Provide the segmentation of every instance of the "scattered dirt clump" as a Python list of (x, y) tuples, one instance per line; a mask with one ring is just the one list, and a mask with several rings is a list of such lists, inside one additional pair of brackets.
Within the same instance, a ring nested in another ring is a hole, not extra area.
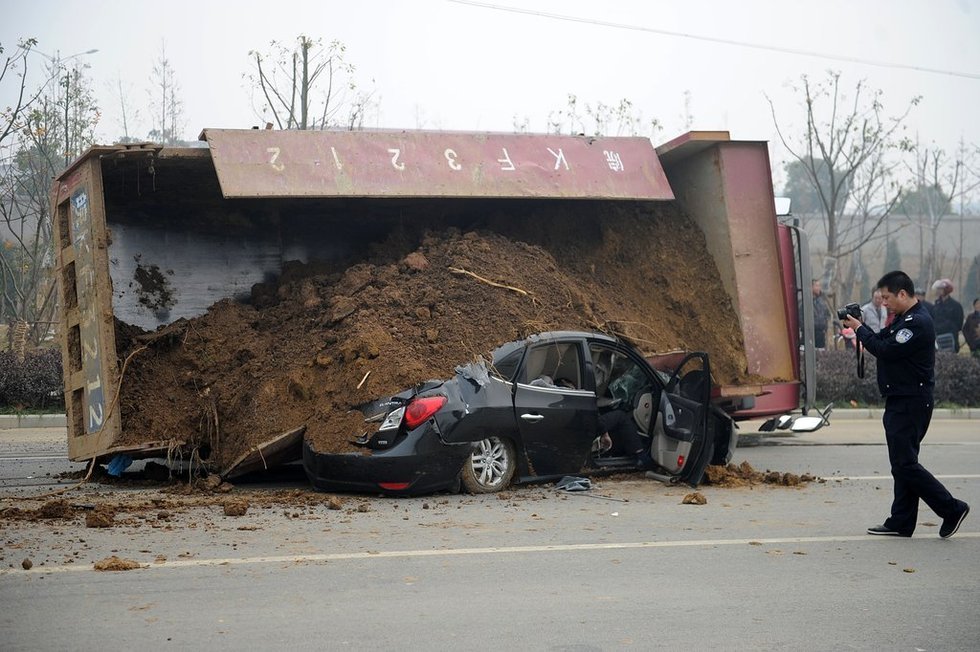
[(65, 499), (57, 499), (46, 502), (36, 510), (36, 517), (42, 519), (70, 519), (75, 517), (75, 510)]
[(229, 516), (236, 517), (243, 516), (247, 513), (249, 506), (249, 502), (242, 500), (232, 500), (224, 502), (223, 509), (225, 516)]
[(33, 561), (29, 558), (25, 558), (21, 563), (22, 568), (25, 570), (30, 570), (33, 566)]
[(126, 571), (140, 569), (140, 565), (137, 561), (121, 558), (113, 554), (112, 556), (105, 558), (94, 563), (94, 570), (99, 571)]
[(85, 520), (85, 524), (87, 528), (111, 528), (114, 524), (115, 516), (113, 511), (109, 509), (98, 508), (86, 513)]
[(758, 472), (745, 460), (739, 465), (731, 464), (724, 466), (708, 466), (705, 473), (705, 484), (726, 487), (742, 487), (763, 484), (786, 486), (797, 486), (816, 480), (814, 476), (807, 474), (799, 475), (791, 473), (783, 473), (775, 471)]
[(705, 505), (708, 503), (707, 498), (700, 492), (693, 492), (684, 496), (682, 500), (682, 504)]
[(218, 474), (243, 454), (276, 435), (301, 427), (310, 446), (320, 452), (356, 451), (349, 441), (366, 429), (357, 406), (428, 379), (451, 377), (454, 369), (505, 342), (548, 329), (599, 330), (627, 338), (645, 353), (685, 349), (709, 351), (716, 383), (726, 384), (748, 379), (739, 322), (700, 231), (674, 204), (627, 203), (505, 205), (476, 215), (402, 222), (367, 255), (342, 268), (287, 262), (279, 280), (253, 287), (251, 304), (221, 299), (200, 317), (175, 321), (150, 334), (117, 320), (116, 337), (120, 369), (126, 363), (119, 404), (123, 430), (115, 445), (145, 445), (151, 442), (178, 455), (197, 456)]

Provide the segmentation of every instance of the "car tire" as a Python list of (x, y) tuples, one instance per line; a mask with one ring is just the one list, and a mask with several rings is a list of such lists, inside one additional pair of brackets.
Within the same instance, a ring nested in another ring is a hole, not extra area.
[(490, 437), (474, 444), (474, 448), (469, 458), (465, 461), (460, 474), (460, 479), (463, 487), (469, 494), (482, 494), (498, 492), (510, 485), (516, 468), (516, 453), (513, 445), (509, 440), (497, 437)]

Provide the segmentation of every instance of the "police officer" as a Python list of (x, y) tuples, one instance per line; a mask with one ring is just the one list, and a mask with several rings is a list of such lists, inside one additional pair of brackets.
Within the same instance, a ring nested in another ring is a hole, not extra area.
[(856, 330), (857, 338), (877, 360), (877, 382), (885, 403), (883, 422), (894, 484), (894, 497), (890, 516), (882, 525), (868, 528), (868, 534), (890, 536), (911, 537), (915, 528), (920, 497), (943, 520), (939, 533), (942, 538), (948, 538), (957, 531), (969, 511), (967, 503), (957, 499), (927, 470), (918, 461), (919, 448), (930, 422), (933, 409), (935, 346), (935, 329), (930, 313), (915, 296), (915, 287), (908, 275), (900, 271), (886, 273), (877, 283), (885, 307), (895, 316), (890, 325), (876, 333), (850, 315), (844, 320), (846, 325)]

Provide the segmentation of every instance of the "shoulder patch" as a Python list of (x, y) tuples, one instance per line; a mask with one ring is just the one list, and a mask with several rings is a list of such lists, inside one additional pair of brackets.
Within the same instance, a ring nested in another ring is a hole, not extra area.
[(896, 335), (896, 341), (901, 344), (908, 342), (912, 338), (913, 334), (911, 330), (906, 328), (902, 328)]

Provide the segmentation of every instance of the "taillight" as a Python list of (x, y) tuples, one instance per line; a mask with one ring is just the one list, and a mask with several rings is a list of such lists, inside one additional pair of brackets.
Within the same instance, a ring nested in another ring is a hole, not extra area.
[(378, 482), (379, 487), (385, 490), (394, 491), (398, 491), (407, 489), (410, 485), (410, 482)]
[(683, 468), (685, 460), (685, 459), (684, 455), (678, 455), (677, 462), (678, 469), (679, 468)]
[(404, 421), (408, 430), (412, 430), (422, 424), (429, 419), (440, 409), (446, 404), (447, 398), (443, 396), (430, 396), (432, 397), (417, 398), (411, 401), (407, 406), (404, 417)]

